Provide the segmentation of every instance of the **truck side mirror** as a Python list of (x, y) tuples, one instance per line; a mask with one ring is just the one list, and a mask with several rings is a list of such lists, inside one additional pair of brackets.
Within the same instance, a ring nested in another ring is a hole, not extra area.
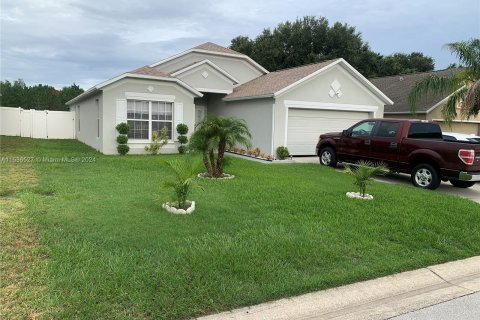
[(348, 136), (346, 137), (350, 136), (349, 130), (343, 130), (342, 133), (343, 136)]

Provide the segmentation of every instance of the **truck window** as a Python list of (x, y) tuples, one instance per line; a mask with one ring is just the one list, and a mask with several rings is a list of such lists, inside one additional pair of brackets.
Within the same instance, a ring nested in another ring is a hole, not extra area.
[(419, 122), (417, 123), (411, 123), (411, 125), (409, 129), (408, 137), (411, 138), (426, 138), (439, 139), (443, 139), (443, 136), (439, 125), (434, 123), (427, 123)]
[(395, 137), (400, 127), (400, 122), (381, 121), (379, 125), (376, 133), (375, 136), (382, 137)]
[(352, 128), (352, 132), (351, 136), (353, 137), (362, 136), (367, 136), (371, 135), (372, 130), (375, 125), (375, 121), (367, 121), (369, 122), (364, 122), (359, 124)]

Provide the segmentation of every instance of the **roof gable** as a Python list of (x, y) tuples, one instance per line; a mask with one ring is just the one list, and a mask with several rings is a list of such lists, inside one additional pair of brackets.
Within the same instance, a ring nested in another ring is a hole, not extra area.
[(208, 65), (219, 73), (224, 77), (232, 81), (234, 85), (240, 83), (237, 79), (220, 67), (209, 60), (207, 59), (202, 61), (198, 62), (179, 70), (172, 73), (170, 75), (174, 77), (178, 77), (185, 73), (194, 71), (199, 69), (200, 67)]
[(227, 57), (235, 58), (244, 60), (262, 73), (268, 73), (268, 71), (248, 56), (227, 48), (218, 45), (210, 42), (208, 42), (201, 45), (197, 46), (185, 51), (150, 65), (148, 66), (152, 68), (159, 66), (168, 62), (182, 57), (190, 53), (195, 52)]
[(252, 80), (235, 88), (233, 93), (224, 98), (226, 100), (236, 100), (270, 96), (278, 96), (299, 85), (311, 78), (326, 71), (336, 65), (342, 65), (345, 70), (364, 85), (378, 98), (386, 104), (394, 104), (391, 100), (349, 64), (344, 59), (340, 59), (330, 60), (319, 63), (306, 65), (294, 68), (281, 70), (267, 74)]

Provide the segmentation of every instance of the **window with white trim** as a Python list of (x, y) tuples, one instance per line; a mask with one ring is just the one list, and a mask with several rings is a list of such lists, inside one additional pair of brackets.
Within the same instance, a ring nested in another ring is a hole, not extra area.
[(127, 100), (127, 122), (130, 129), (128, 135), (129, 139), (144, 140), (151, 140), (152, 132), (157, 131), (160, 136), (160, 131), (163, 127), (167, 127), (169, 139), (172, 139), (173, 117), (173, 103), (171, 102), (150, 101), (140, 100)]

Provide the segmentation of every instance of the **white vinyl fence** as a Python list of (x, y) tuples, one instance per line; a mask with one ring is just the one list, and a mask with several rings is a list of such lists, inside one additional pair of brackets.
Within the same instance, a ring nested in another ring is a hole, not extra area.
[(75, 112), (65, 111), (35, 110), (34, 109), (26, 110), (19, 108), (0, 107), (0, 135), (28, 137), (46, 139), (75, 139)]

